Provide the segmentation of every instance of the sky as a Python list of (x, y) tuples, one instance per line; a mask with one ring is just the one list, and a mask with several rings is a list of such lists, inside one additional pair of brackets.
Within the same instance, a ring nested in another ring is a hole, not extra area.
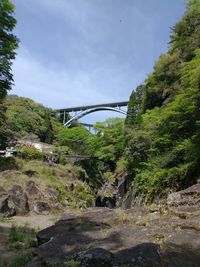
[[(147, 78), (148, 74), (152, 72), (153, 66), (160, 54), (166, 52), (169, 44), (171, 29), (181, 17), (185, 10), (185, 0), (12, 0), (16, 7), (15, 14), (17, 21), (15, 33), (20, 40), (18, 54), (13, 65), (13, 71), (15, 84), (11, 93), (30, 98), (53, 109), (83, 105), (90, 105), (128, 100), (132, 91)], [(83, 122), (91, 123), (104, 120), (109, 117), (119, 117), (119, 113), (107, 112), (95, 112), (83, 118)]]

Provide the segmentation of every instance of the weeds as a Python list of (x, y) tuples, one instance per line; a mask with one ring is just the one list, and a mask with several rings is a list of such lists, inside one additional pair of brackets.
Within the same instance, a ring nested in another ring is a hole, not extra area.
[(26, 248), (30, 248), (35, 247), (37, 246), (37, 242), (36, 235), (37, 231), (35, 229), (31, 229), (25, 226), (23, 227), (18, 227), (14, 225), (13, 224), (10, 231), (8, 240), (7, 245), (10, 248), (19, 249)]

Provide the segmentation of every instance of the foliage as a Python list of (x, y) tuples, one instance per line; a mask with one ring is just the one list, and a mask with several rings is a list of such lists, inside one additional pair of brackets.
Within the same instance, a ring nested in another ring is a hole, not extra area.
[(142, 107), (142, 101), (145, 88), (145, 85), (139, 85), (136, 89), (136, 91), (133, 91), (131, 95), (129, 100), (127, 114), (125, 122), (126, 127), (132, 127), (137, 124), (140, 123), (141, 119)]
[(72, 259), (72, 260), (65, 262), (65, 266), (68, 267), (81, 267), (81, 263), (79, 261), (75, 260)]
[(4, 99), (7, 94), (7, 92), (11, 89), (13, 81), (13, 76), (11, 72), (12, 61), (14, 60), (16, 55), (15, 51), (18, 45), (18, 40), (15, 35), (11, 34), (15, 26), (16, 22), (15, 18), (13, 17), (14, 9), (14, 5), (8, 0), (0, 0), (0, 26), (1, 24), (0, 31), (0, 148), (5, 148), (11, 134), (11, 132), (7, 129), (5, 113), (6, 109), (4, 103), (3, 104)]
[(10, 170), (14, 170), (19, 168), (19, 167), (15, 158), (9, 157), (8, 158), (0, 157), (0, 171)]
[[(133, 184), (140, 193), (148, 200), (152, 200), (158, 196), (166, 196), (170, 190), (180, 190), (195, 183), (200, 175), (198, 164), (200, 159), (200, 113), (199, 111), (200, 103), (200, 2), (199, 0), (188, 1), (187, 7), (187, 11), (173, 29), (169, 50), (167, 54), (161, 55), (154, 67), (153, 73), (148, 76), (143, 86), (142, 100), (140, 100), (138, 109), (137, 92), (133, 92), (130, 98), (128, 113), (126, 121), (129, 129), (126, 133), (126, 145), (123, 157), (127, 159), (125, 167), (133, 177)], [(136, 120), (139, 113), (140, 121)]]
[(58, 134), (58, 141), (61, 146), (67, 146), (77, 153), (87, 154), (87, 147), (89, 139), (91, 135), (89, 131), (85, 128), (82, 126), (76, 126), (78, 127), (67, 128), (63, 128)]
[(37, 231), (34, 229), (29, 228), (25, 226), (23, 227), (18, 227), (14, 225), (13, 224), (10, 230), (9, 237), (7, 244), (9, 248), (22, 249), (34, 247), (38, 246), (37, 245), (37, 241), (36, 237)]
[(23, 138), (28, 139), (33, 139), (33, 141), (38, 140), (42, 142), (51, 143), (55, 140), (58, 132), (63, 126), (58, 120), (54, 111), (39, 104), (30, 99), (22, 97), (18, 97), (14, 95), (11, 95), (6, 98), (6, 103), (7, 110), (6, 114), (8, 119), (7, 123), (9, 128), (13, 133), (18, 140)]
[(90, 207), (95, 198), (90, 189), (88, 185), (84, 183), (80, 182), (79, 182), (75, 185), (73, 190), (68, 190), (68, 193), (67, 191), (66, 195), (71, 207), (74, 208), (85, 208)]
[(24, 266), (33, 259), (35, 255), (34, 254), (33, 252), (29, 252), (27, 253), (22, 253), (17, 256), (14, 260), (10, 260), (12, 261), (8, 264), (4, 264), (3, 267), (22, 267)]
[(91, 153), (93, 155), (104, 162), (109, 164), (112, 170), (115, 166), (118, 159), (119, 159), (123, 152), (124, 146), (124, 119), (114, 118), (110, 118), (112, 119), (108, 119), (105, 121), (96, 123), (94, 127), (96, 131), (96, 135), (91, 138), (90, 141), (89, 146), (88, 146)]
[(44, 153), (40, 152), (38, 149), (33, 146), (22, 146), (18, 152), (18, 153), (23, 159), (32, 160), (37, 159), (39, 160), (44, 159)]

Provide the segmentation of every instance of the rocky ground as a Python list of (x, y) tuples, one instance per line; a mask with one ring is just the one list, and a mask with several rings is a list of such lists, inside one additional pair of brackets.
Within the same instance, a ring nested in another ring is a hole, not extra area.
[(84, 266), (93, 267), (110, 266), (115, 267), (119, 266), (146, 267), (200, 267), (200, 215), (199, 211), (200, 197), (200, 183), (185, 190), (170, 195), (168, 199), (168, 208), (161, 208), (157, 211), (149, 212), (145, 208), (139, 207), (127, 210), (102, 208), (95, 208), (84, 211), (80, 213), (67, 211), (56, 224), (43, 230), (38, 233), (38, 241), (37, 256), (28, 266)]
[[(16, 216), (15, 218), (19, 224), (23, 224), (28, 220), (31, 227), (43, 229), (37, 233), (38, 245), (34, 252), (35, 258), (25, 266), (28, 267), (56, 266), (81, 267), (101, 267), (105, 266), (115, 267), (119, 266), (128, 267), (200, 267), (200, 183), (185, 190), (175, 193), (169, 195), (166, 205), (162, 206), (153, 205), (149, 207), (143, 207), (139, 205), (127, 210), (119, 209), (111, 209), (103, 207), (89, 209), (81, 211), (67, 209), (61, 217), (56, 223), (47, 215), (40, 215)], [(12, 253), (3, 246), (8, 235), (9, 225), (12, 222), (1, 222), (0, 235), (1, 239), (0, 246), (1, 253), (0, 260), (2, 259), (2, 255), (7, 253), (9, 258)]]

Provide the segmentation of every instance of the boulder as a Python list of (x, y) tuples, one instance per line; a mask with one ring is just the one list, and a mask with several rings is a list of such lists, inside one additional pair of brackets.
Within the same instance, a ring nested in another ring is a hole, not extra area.
[(55, 202), (58, 201), (59, 195), (59, 191), (53, 188), (46, 188), (45, 192), (47, 196), (47, 198), (51, 201)]
[(76, 258), (81, 264), (81, 266), (86, 267), (112, 267), (113, 265), (113, 258), (114, 258), (112, 253), (102, 248), (95, 248), (79, 253)]
[(33, 211), (39, 214), (48, 214), (50, 209), (49, 205), (48, 204), (48, 203), (40, 201), (39, 202), (35, 202), (33, 205)]
[(114, 255), (115, 257), (115, 266), (119, 266), (146, 267), (161, 267), (162, 265), (160, 255), (160, 246), (156, 244), (150, 243), (145, 243), (138, 245), (135, 247), (128, 249), (122, 250), (118, 252)]
[(32, 181), (28, 181), (26, 187), (26, 191), (29, 197), (29, 198), (34, 199), (39, 199), (41, 197), (41, 193), (38, 188), (35, 184), (35, 182), (31, 180)]
[(0, 215), (1, 215), (5, 217), (9, 217), (14, 215), (15, 214), (15, 210), (9, 207), (8, 204), (9, 195), (7, 193), (2, 186), (1, 188), (0, 186)]
[(18, 214), (25, 214), (29, 212), (29, 207), (27, 194), (24, 192), (22, 187), (18, 185), (14, 185), (11, 190), (8, 191), (9, 197), (9, 203), (8, 203), (11, 208), (15, 209), (17, 215)]
[(177, 192), (169, 194), (167, 201), (167, 202), (169, 209), (175, 213), (180, 214), (185, 214), (186, 216), (192, 213), (194, 213), (198, 214), (200, 210), (200, 184), (196, 184), (184, 190)]
[(5, 217), (10, 217), (15, 215), (15, 213), (16, 213), (14, 208), (10, 208), (8, 204), (8, 202), (9, 196), (7, 195), (3, 195), (5, 196), (1, 196), (0, 199), (0, 215), (1, 215)]

